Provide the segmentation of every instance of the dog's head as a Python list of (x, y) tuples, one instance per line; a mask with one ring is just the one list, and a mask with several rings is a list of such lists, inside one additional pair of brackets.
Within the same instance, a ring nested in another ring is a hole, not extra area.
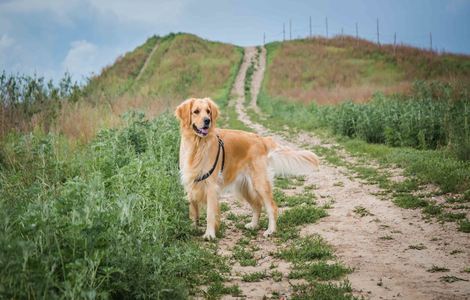
[(193, 133), (202, 138), (207, 136), (215, 126), (216, 120), (219, 114), (219, 110), (216, 104), (209, 98), (198, 99), (196, 98), (191, 98), (186, 100), (177, 107), (175, 113), (176, 117), (180, 120), (180, 127), (187, 133)]

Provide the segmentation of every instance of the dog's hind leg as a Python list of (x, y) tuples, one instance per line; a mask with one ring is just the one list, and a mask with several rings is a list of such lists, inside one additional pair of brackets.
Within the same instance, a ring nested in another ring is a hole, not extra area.
[(262, 207), (262, 203), (259, 198), (253, 195), (247, 195), (246, 200), (250, 205), (252, 209), (252, 218), (250, 223), (245, 224), (245, 228), (250, 229), (256, 229), (258, 226), (258, 224)]
[(245, 224), (245, 228), (248, 229), (257, 229), (261, 211), (261, 204), (255, 199), (254, 201), (248, 200), (251, 206), (253, 211), (252, 214), (252, 218), (250, 222)]
[(276, 225), (278, 214), (278, 208), (276, 204), (273, 199), (272, 188), (271, 183), (269, 179), (267, 173), (265, 176), (261, 174), (257, 174), (253, 179), (253, 183), (254, 192), (256, 195), (257, 199), (260, 199), (259, 204), (263, 203), (265, 207), (268, 217), (268, 229), (262, 234), (266, 237), (272, 235), (276, 230)]
[(253, 188), (253, 183), (251, 180), (251, 178), (245, 175), (242, 175), (238, 178), (235, 190), (236, 197), (244, 200), (249, 203), (252, 209), (252, 217), (251, 222), (245, 224), (245, 228), (250, 229), (257, 229), (259, 220), (262, 207), (262, 202), (260, 198), (258, 198)]
[(268, 229), (262, 234), (266, 237), (267, 237), (273, 234), (276, 230), (276, 226), (278, 214), (278, 208), (276, 204), (273, 199), (272, 190), (269, 180), (264, 183), (267, 187), (264, 192), (262, 196), (262, 197), (266, 211), (268, 215)]

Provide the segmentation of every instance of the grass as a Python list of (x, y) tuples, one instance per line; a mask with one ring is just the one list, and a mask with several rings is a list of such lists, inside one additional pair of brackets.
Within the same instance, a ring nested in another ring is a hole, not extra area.
[(245, 282), (258, 282), (262, 280), (263, 279), (267, 278), (267, 274), (266, 271), (262, 271), (264, 272), (255, 272), (247, 274), (242, 275), (242, 276), (241, 280)]
[(245, 104), (249, 104), (251, 101), (251, 95), (252, 79), (254, 72), (256, 68), (256, 63), (258, 59), (260, 53), (260, 49), (256, 47), (256, 54), (250, 62), (245, 74), (244, 91), (245, 100)]
[(315, 200), (316, 196), (308, 191), (301, 194), (296, 194), (291, 196), (287, 196), (282, 190), (276, 188), (274, 191), (273, 195), (276, 202), (278, 206), (283, 207), (291, 207), (303, 204), (307, 205), (311, 204), (315, 204)]
[(208, 299), (218, 299), (223, 295), (230, 295), (234, 297), (240, 297), (243, 295), (241, 290), (239, 286), (237, 285), (226, 286), (220, 281), (216, 281), (210, 285), (207, 291), (206, 295)]
[(396, 147), (389, 147), (385, 145), (370, 144), (356, 139), (341, 138), (340, 142), (346, 150), (353, 154), (375, 159), (380, 163), (384, 165), (394, 165), (405, 170), (405, 175), (414, 176), (422, 183), (432, 183), (437, 185), (441, 188), (443, 192), (465, 192), (470, 188), (468, 179), (470, 178), (470, 168), (469, 163), (460, 161), (454, 158), (444, 151), (434, 150), (418, 150), (410, 148)]
[(442, 282), (451, 283), (459, 281), (469, 281), (465, 279), (463, 279), (455, 276), (449, 275), (451, 276), (448, 275), (440, 277), (440, 279)]
[(448, 268), (436, 266), (437, 265), (433, 265), (432, 267), (427, 270), (427, 272), (433, 273), (440, 272), (448, 272), (449, 270)]
[(318, 260), (325, 259), (333, 257), (333, 251), (331, 247), (318, 235), (317, 235), (307, 237), (298, 239), (293, 242), (291, 246), (285, 249), (280, 250), (280, 251), (274, 255), (287, 261), (296, 263), (301, 262), (308, 262), (314, 260)]
[(456, 213), (448, 212), (444, 212), (439, 215), (439, 220), (446, 222), (454, 222), (462, 220), (466, 218), (466, 213)]
[(322, 262), (306, 264), (298, 266), (295, 266), (293, 271), (289, 275), (289, 279), (306, 279), (307, 281), (314, 282), (315, 280), (319, 280), (323, 281), (328, 280), (336, 280), (351, 272), (351, 269), (344, 267), (341, 263), (336, 263), (330, 264), (322, 261)]
[(375, 214), (370, 213), (367, 209), (361, 206), (356, 206), (353, 211), (355, 213), (361, 217), (369, 216), (373, 216)]
[(189, 210), (180, 184), (177, 157), (179, 141), (178, 124), (171, 115), (163, 115), (153, 121), (146, 120), (142, 114), (130, 113), (125, 117), (123, 129), (103, 129), (90, 144), (71, 151), (66, 139), (56, 135), (35, 133), (11, 137), (1, 150), (0, 175), (0, 225), (3, 229), (0, 233), (0, 289), (4, 298), (81, 298), (87, 295), (118, 298), (186, 298), (198, 292), (197, 287), (201, 285), (222, 285), (228, 267), (224, 259), (218, 256), (210, 244), (201, 244), (193, 234), (187, 215)]
[(326, 261), (334, 258), (332, 247), (325, 242), (319, 235), (313, 235), (293, 240), (290, 245), (274, 254), (274, 256), (293, 263), (292, 271), (288, 274), (289, 279), (303, 279), (308, 281), (309, 285), (294, 285), (294, 299), (349, 299), (351, 290), (346, 283), (337, 285), (330, 283), (324, 284), (317, 281), (336, 280), (353, 271), (338, 262), (328, 263)]
[(270, 43), (266, 45), (267, 53), (267, 75), (264, 83), (272, 98), (280, 98), (307, 103), (314, 101), (323, 104), (335, 104), (348, 99), (356, 101), (364, 101), (370, 99), (373, 94), (378, 91), (388, 94), (408, 92), (414, 80), (431, 80), (456, 81), (465, 86), (470, 78), (469, 55), (438, 54), (416, 48), (404, 46), (379, 46), (368, 41), (343, 36), (329, 39), (321, 38), (298, 39), (293, 41)]
[(276, 177), (274, 182), (274, 186), (279, 188), (282, 189), (294, 189), (299, 186), (302, 186), (305, 182), (305, 176), (286, 176), (284, 177)]
[(464, 219), (464, 220), (459, 221), (459, 230), (466, 233), (470, 233), (470, 221), (468, 219)]
[(422, 250), (427, 249), (427, 247), (421, 243), (419, 244), (413, 245), (409, 245), (408, 249), (415, 250)]
[(321, 218), (327, 216), (327, 212), (324, 209), (311, 206), (296, 206), (282, 213), (278, 219), (278, 225), (281, 232), (285, 228), (289, 228), (305, 224), (314, 223)]
[(399, 194), (394, 197), (393, 202), (398, 206), (404, 208), (412, 208), (410, 209), (426, 207), (429, 204), (424, 200), (423, 199), (408, 193), (403, 193), (405, 194)]
[(243, 122), (238, 119), (238, 115), (236, 111), (236, 109), (234, 105), (228, 105), (224, 110), (224, 114), (222, 114), (221, 119), (222, 122), (221, 127), (224, 128), (240, 130), (251, 132), (253, 131), (250, 127), (246, 126)]
[(347, 282), (337, 284), (333, 283), (321, 283), (307, 284), (294, 286), (294, 294), (291, 299), (298, 300), (318, 299), (331, 300), (347, 300), (358, 299), (351, 294), (352, 290), (350, 284)]
[(247, 250), (242, 246), (238, 245), (237, 244), (234, 248), (233, 253), (233, 258), (239, 262), (241, 266), (255, 266), (256, 264), (256, 260), (253, 255), (253, 253)]
[(417, 180), (414, 178), (406, 178), (405, 180), (398, 182), (392, 184), (392, 187), (395, 192), (400, 193), (410, 192), (415, 191), (419, 188), (419, 184)]
[(423, 208), (422, 212), (427, 215), (436, 216), (438, 216), (442, 214), (442, 207), (438, 205), (435, 205), (431, 204)]
[(282, 281), (283, 276), (282, 272), (274, 270), (270, 273), (270, 277), (272, 278), (274, 282), (278, 282)]

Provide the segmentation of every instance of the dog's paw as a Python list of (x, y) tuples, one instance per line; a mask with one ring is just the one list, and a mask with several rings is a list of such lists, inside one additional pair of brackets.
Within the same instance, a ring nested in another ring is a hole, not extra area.
[(251, 230), (256, 229), (258, 226), (258, 224), (254, 224), (253, 222), (248, 222), (250, 223), (245, 224), (245, 228)]
[(216, 238), (215, 232), (209, 232), (207, 230), (203, 236), (202, 235), (203, 239), (210, 241), (211, 240), (215, 240)]
[(274, 235), (272, 234), (276, 231), (272, 229), (270, 229), (266, 230), (263, 234), (263, 236), (267, 238), (268, 237), (272, 235)]

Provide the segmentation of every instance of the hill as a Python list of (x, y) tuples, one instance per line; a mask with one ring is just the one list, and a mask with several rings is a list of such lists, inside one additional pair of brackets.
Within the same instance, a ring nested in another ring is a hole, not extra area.
[(171, 34), (164, 37), (151, 36), (145, 43), (134, 50), (117, 59), (114, 64), (105, 68), (100, 75), (92, 78), (87, 87), (87, 94), (91, 97), (105, 98), (109, 97), (134, 96), (157, 98), (170, 98), (177, 97), (179, 102), (182, 98), (193, 96), (210, 96), (217, 99), (225, 97), (230, 77), (234, 75), (235, 69), (241, 58), (241, 49), (232, 45), (209, 41), (190, 34)]
[(162, 37), (152, 36), (142, 45), (118, 58), (115, 63), (103, 69), (99, 75), (92, 77), (84, 88), (84, 99), (79, 103), (75, 103), (64, 107), (59, 118), (58, 129), (70, 136), (85, 140), (89, 140), (97, 130), (103, 127), (115, 126), (122, 119), (118, 117), (130, 109), (143, 110), (149, 118), (173, 107), (184, 99), (190, 97), (211, 97), (221, 103), (225, 103), (239, 66), (243, 55), (242, 48), (227, 44), (205, 40), (193, 34), (172, 34)]
[(337, 103), (348, 99), (359, 102), (368, 101), (375, 92), (380, 91), (386, 94), (409, 92), (414, 81), (419, 80), (437, 80), (467, 86), (470, 82), (470, 57), (465, 55), (447, 54), (438, 54), (434, 52), (406, 46), (383, 45), (380, 47), (369, 41), (347, 37), (336, 37), (331, 39), (317, 38), (271, 43), (267, 45), (267, 71), (263, 89), (271, 96), (306, 103), (314, 101), (320, 104)]

